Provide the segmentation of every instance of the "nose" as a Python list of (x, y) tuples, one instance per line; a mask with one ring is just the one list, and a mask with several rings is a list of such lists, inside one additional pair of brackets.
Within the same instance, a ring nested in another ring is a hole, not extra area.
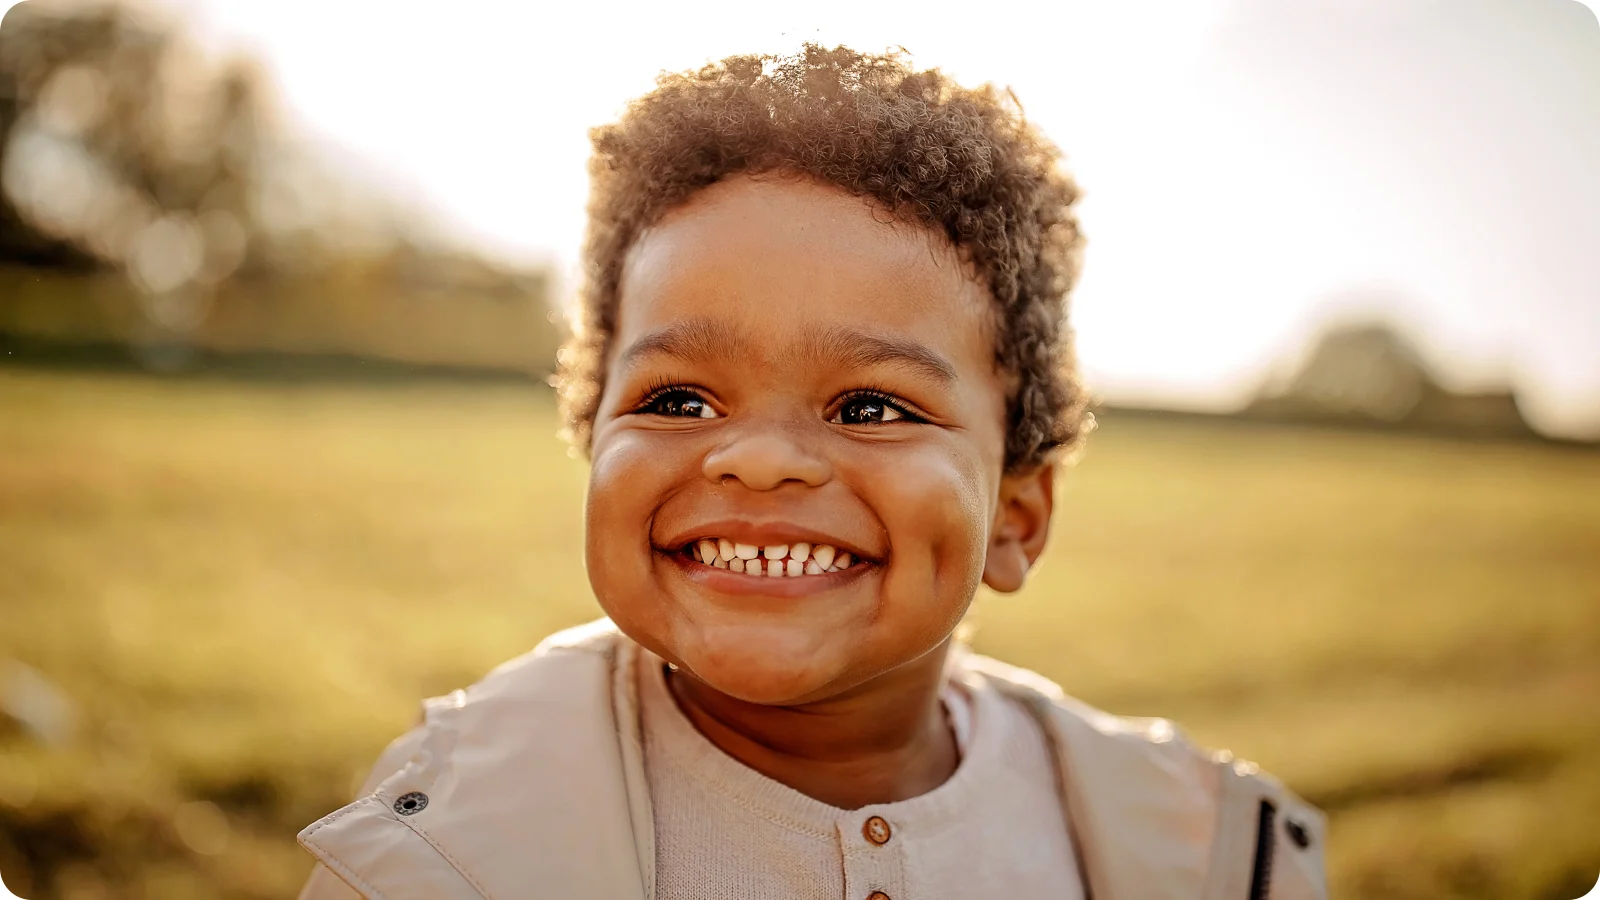
[(816, 487), (826, 483), (832, 476), (831, 465), (826, 458), (807, 446), (802, 436), (780, 428), (756, 426), (752, 424), (706, 455), (702, 464), (702, 472), (707, 479), (720, 484), (731, 478), (753, 490), (768, 491), (790, 482)]

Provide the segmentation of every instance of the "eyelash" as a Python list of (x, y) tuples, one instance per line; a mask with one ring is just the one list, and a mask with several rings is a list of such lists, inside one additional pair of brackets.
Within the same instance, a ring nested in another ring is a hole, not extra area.
[(681, 382), (671, 378), (658, 376), (645, 384), (643, 398), (633, 405), (632, 414), (646, 414), (651, 406), (664, 397), (677, 393), (681, 393), (693, 395), (709, 405), (706, 396), (707, 392), (698, 387)]
[(865, 387), (846, 392), (830, 408), (837, 409), (847, 402), (857, 399), (868, 399), (875, 400), (896, 411), (903, 417), (902, 422), (923, 423), (928, 420), (917, 413), (903, 400), (889, 391), (873, 387)]
[(665, 377), (655, 377), (644, 386), (642, 398), (635, 405), (635, 410), (642, 410), (667, 394), (677, 391), (682, 391), (696, 393), (702, 393), (699, 389)]
[[(916, 412), (903, 400), (887, 390), (871, 386), (851, 390), (841, 395), (829, 408), (835, 410), (851, 400), (860, 399), (871, 399), (893, 409), (903, 417), (902, 422), (924, 423), (928, 420)], [(646, 384), (643, 398), (634, 405), (633, 413), (644, 414), (655, 402), (668, 395), (679, 392), (694, 394), (707, 403), (704, 389), (682, 383), (667, 377), (656, 377)]]

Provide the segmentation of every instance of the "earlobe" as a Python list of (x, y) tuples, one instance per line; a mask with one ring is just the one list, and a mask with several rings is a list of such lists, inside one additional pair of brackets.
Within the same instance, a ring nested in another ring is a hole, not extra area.
[(1022, 587), (1029, 571), (1042, 553), (1047, 541), (1053, 508), (1054, 463), (1047, 463), (1033, 470), (1003, 477), (997, 510), (986, 555), (983, 580), (991, 589), (1004, 593), (1014, 592)]
[(1010, 593), (1020, 589), (1025, 582), (1030, 563), (1014, 542), (1002, 542), (994, 539), (988, 548), (983, 575), (983, 584), (1000, 593)]

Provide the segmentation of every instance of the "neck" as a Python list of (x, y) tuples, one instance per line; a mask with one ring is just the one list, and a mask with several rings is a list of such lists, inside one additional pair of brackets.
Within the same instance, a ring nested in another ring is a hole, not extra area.
[(960, 758), (939, 697), (949, 645), (948, 641), (929, 654), (840, 695), (800, 706), (769, 706), (747, 702), (723, 694), (681, 670), (671, 670), (667, 680), (674, 698), (694, 726), (721, 750), (751, 768), (821, 802), (845, 809), (909, 799), (932, 790), (952, 776)]

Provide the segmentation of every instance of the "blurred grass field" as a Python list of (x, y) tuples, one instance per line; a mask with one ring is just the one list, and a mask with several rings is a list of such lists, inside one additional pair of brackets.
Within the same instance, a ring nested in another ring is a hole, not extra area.
[[(595, 616), (580, 553), (584, 466), (565, 454), (549, 393), (535, 387), (438, 383), (310, 385), (0, 369), (0, 690), (28, 666), (62, 688), (78, 711), (73, 737), (51, 746), (0, 716), (0, 874), (26, 898), (291, 898), (311, 866), (292, 838), (298, 828), (343, 803), (380, 747), (412, 722), (418, 698), (464, 685), (553, 630)], [(1331, 814), (1330, 876), (1336, 898), (1566, 900), (1586, 892), (1600, 870), (1600, 453), (1538, 444), (1466, 444), (1414, 437), (1112, 415), (1062, 486), (1053, 544), (1031, 585), (1018, 596), (981, 598), (975, 613), (977, 649), (1044, 672), (1084, 699), (1122, 713), (1169, 715), (1200, 741), (1260, 762)]]

